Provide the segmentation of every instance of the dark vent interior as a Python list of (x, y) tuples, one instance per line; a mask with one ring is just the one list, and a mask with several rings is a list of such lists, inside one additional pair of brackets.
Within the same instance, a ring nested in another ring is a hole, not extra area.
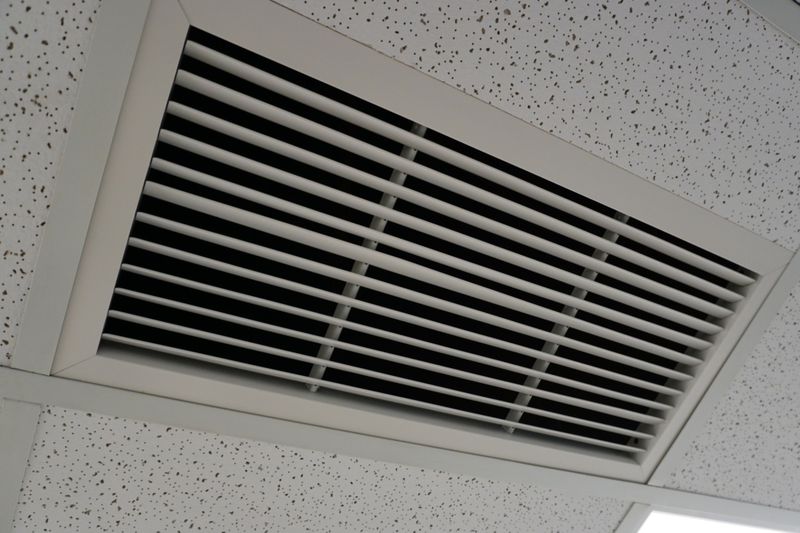
[(736, 265), (447, 136), (196, 29), (191, 29), (143, 192), (104, 331), (104, 339), (186, 357), (203, 358), (308, 385), (350, 393), (386, 403), (416, 407), (506, 428), (522, 439), (539, 434), (632, 453), (641, 451), (693, 375), (692, 367), (702, 362), (750, 277)]

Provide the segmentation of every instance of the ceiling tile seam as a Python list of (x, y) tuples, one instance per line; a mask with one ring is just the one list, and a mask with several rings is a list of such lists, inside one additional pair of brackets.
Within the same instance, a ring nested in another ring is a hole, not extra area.
[(515, 483), (531, 484), (535, 480), (535, 486), (549, 488), (583, 496), (606, 497), (610, 495), (619, 500), (745, 517), (750, 516), (781, 524), (800, 524), (800, 512), (655, 486), (557, 470), (430, 448), (274, 419), (158, 397), (6, 368), (0, 368), (0, 389), (11, 399), (178, 427), (259, 441), (368, 459)]
[(710, 420), (715, 408), (722, 400), (748, 359), (791, 292), (800, 283), (800, 252), (796, 252), (784, 269), (769, 294), (748, 326), (734, 349), (710, 386), (661, 461), (647, 481), (648, 485), (664, 487), (692, 444)]

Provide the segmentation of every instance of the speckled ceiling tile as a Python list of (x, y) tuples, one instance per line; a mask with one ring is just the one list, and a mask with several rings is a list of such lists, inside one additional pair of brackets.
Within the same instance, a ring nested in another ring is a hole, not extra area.
[(800, 121), (800, 52), (797, 45), (741, 4), (731, 0), (658, 2), (554, 0), (537, 2), (491, 1), (277, 0), (288, 7), (548, 131), (794, 251), (800, 246), (800, 161), (797, 157)]
[(13, 532), (81, 531), (222, 532), (306, 531), (333, 532), (379, 531), (384, 532), (451, 531), (494, 532), (613, 532), (630, 505), (610, 498), (574, 497), (555, 491), (329, 454), (51, 407), (42, 412), (14, 523)]
[(1, 3), (0, 12), (0, 79), (2, 110), (0, 118), (0, 260), (0, 315), (2, 326), (0, 336), (0, 366), (9, 364), (34, 266), (37, 249), (45, 224), (56, 173), (60, 162), (77, 93), (78, 85), (89, 45), (100, 0), (53, 1), (15, 0)]
[(800, 397), (800, 283), (793, 291), (765, 335), (717, 408), (703, 432), (696, 440), (668, 482), (669, 487), (796, 510), (800, 510)]

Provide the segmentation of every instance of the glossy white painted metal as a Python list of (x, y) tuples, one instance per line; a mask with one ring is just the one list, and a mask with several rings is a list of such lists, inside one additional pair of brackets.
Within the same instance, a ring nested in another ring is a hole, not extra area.
[(741, 295), (692, 274), (656, 260), (508, 199), (376, 147), (370, 144), (238, 92), (201, 77), (181, 70), (174, 79), (176, 84), (257, 116), (268, 120), (381, 164), (415, 176), (420, 179), (545, 228), (587, 245), (607, 252), (728, 302), (741, 301)]
[[(541, 398), (612, 415), (648, 424), (659, 424), (664, 420), (657, 417), (537, 389), (533, 389), (499, 380), (378, 350), (366, 348), (337, 340), (328, 339), (333, 346), (372, 357), (493, 386), (527, 393)], [(287, 351), (259, 344), (131, 314), (111, 310), (110, 317), (229, 345), (309, 363), (315, 362), (313, 357)], [(324, 337), (304, 333), (241, 317), (123, 289), (118, 289), (118, 293), (131, 297), (199, 315), (206, 316), (229, 322), (312, 342), (316, 344), (324, 342)], [(332, 361), (326, 366), (390, 382), (395, 382), (456, 396), (456, 391), (442, 392), (448, 390), (441, 387), (429, 388), (426, 384), (407, 379), (402, 379), (389, 375)], [(469, 395), (472, 400), (484, 403), (492, 403), (490, 399)], [(657, 404), (659, 410), (668, 410), (670, 406)], [(505, 406), (514, 406), (507, 402), (500, 402)], [(254, 369), (255, 365), (246, 365), (248, 369)], [(491, 422), (499, 422), (495, 418)], [(303, 381), (298, 376), (296, 380)]]
[[(323, 264), (223, 235), (140, 212), (135, 216), (138, 221), (204, 241), (323, 275), (346, 282), (350, 282), (382, 292), (513, 331), (519, 332), (541, 340), (554, 342), (575, 348), (590, 354), (660, 375), (681, 380), (689, 379), (686, 374), (570, 338), (561, 337), (552, 333), (501, 317), (415, 291)], [(389, 269), (404, 267), (409, 272), (421, 272), (441, 284), (449, 281), (443, 276), (437, 276), (431, 272), (415, 269), (416, 265), (409, 262), (399, 263), (368, 252), (372, 250), (361, 250), (356, 244), (347, 247), (357, 259)], [(291, 236), (294, 240), (319, 247), (324, 250), (329, 243), (324, 239), (298, 228), (270, 219), (264, 225), (278, 234)], [(526, 302), (520, 302), (504, 295), (484, 292), (481, 286), (469, 287), (485, 298), (496, 296), (499, 305), (516, 306), (524, 311)], [(467, 290), (457, 284), (450, 284), (455, 291)], [(335, 246), (344, 248), (350, 243), (342, 243)]]
[[(677, 436), (684, 424), (695, 411), (699, 403), (727, 360), (722, 354), (738, 354), (734, 359), (736, 365), (741, 365), (754, 346), (756, 341), (764, 332), (767, 324), (762, 325), (760, 320), (754, 320), (760, 316), (765, 316), (767, 321), (771, 320), (777, 310), (777, 305), (769, 314), (761, 315), (766, 298), (771, 297), (783, 302), (789, 291), (785, 287), (793, 287), (800, 278), (800, 269), (792, 268), (784, 275), (786, 269), (782, 268), (775, 272), (765, 275), (759, 283), (745, 288), (751, 291), (743, 305), (737, 309), (741, 322), (741, 327), (726, 330), (717, 337), (716, 353), (711, 355), (698, 369), (698, 376), (690, 389), (679, 399), (675, 409), (667, 414), (667, 423), (659, 427), (661, 437), (654, 442), (641, 462), (644, 473), (649, 477), (659, 464), (665, 453), (670, 450)], [(744, 340), (749, 343), (743, 334), (749, 332), (750, 326), (754, 328), (752, 333), (754, 340), (749, 349), (740, 344)], [(724, 391), (732, 381), (733, 376), (722, 386)], [(681, 420), (679, 424), (669, 424), (672, 419)], [(715, 404), (722, 396), (708, 400)], [(781, 284), (776, 288), (776, 283), (780, 280)], [(691, 441), (684, 445), (689, 446)]]
[(473, 159), (421, 137), (409, 135), (409, 132), (284, 80), (194, 42), (188, 41), (184, 52), (189, 56), (287, 97), (391, 139), (418, 150), (530, 197), (634, 240), (736, 284), (745, 285), (754, 282), (753, 278), (725, 267), (668, 242), (664, 241), (633, 227), (555, 194), (520, 180), (496, 168)]
[[(379, 203), (381, 209), (388, 212), (393, 212), (398, 197), (384, 192)], [(373, 213), (373, 218), (368, 228), (380, 233), (384, 232), (389, 219)], [(347, 320), (352, 307), (344, 304), (338, 303), (333, 313), (334, 318)], [(321, 343), (317, 355), (318, 360), (326, 361), (331, 358), (334, 348)], [(407, 178), (407, 174), (398, 170), (393, 170), (389, 178), (389, 182), (402, 186)], [(338, 339), (342, 330), (341, 325), (330, 324), (325, 334), (325, 338)], [(341, 294), (350, 298), (355, 298), (360, 287), (352, 283), (346, 283)], [(321, 364), (314, 364), (308, 376), (317, 379), (321, 379), (325, 373), (326, 367)], [(364, 276), (370, 264), (361, 261), (355, 261), (351, 271)], [(415, 148), (408, 146), (403, 146), (400, 156), (409, 160), (413, 160), (418, 152)], [(425, 135), (427, 128), (418, 124), (412, 124), (411, 133), (415, 136)], [(366, 238), (362, 241), (362, 246), (375, 250), (379, 242), (371, 239)], [(320, 385), (308, 383), (307, 387), (313, 392), (317, 391)]]
[[(426, 208), (549, 254), (596, 271), (718, 318), (730, 316), (729, 309), (610, 264), (598, 260), (534, 235), (412, 190), (392, 184), (366, 173), (307, 151), (171, 101), (167, 111), (174, 115), (262, 148), (268, 149), (341, 177), (393, 195)], [(158, 138), (165, 142), (227, 164), (261, 175), (266, 174), (265, 165), (254, 164), (243, 158), (235, 157), (225, 151), (179, 135), (167, 130), (162, 130)]]
[[(498, 424), (498, 419), (466, 411), (361, 388), (337, 383), (230, 360), (224, 360), (196, 352), (104, 333), (104, 339), (157, 352), (169, 354), (263, 375), (304, 383), (312, 383), (330, 390), (345, 392), (354, 395), (492, 424)], [(120, 312), (111, 311), (111, 317), (148, 326), (267, 354), (309, 363), (313, 363), (315, 358), (249, 342)], [(420, 383), (415, 381), (330, 361), (326, 366), (336, 369), (390, 382), (491, 405), (512, 409), (515, 404), (494, 400), (433, 385)], [(643, 450), (634, 446), (621, 445), (520, 423), (512, 423), (515, 428), (549, 436), (621, 451), (636, 453)], [(591, 422), (587, 424), (570, 417), (564, 417), (543, 411), (533, 409), (526, 412), (590, 427), (595, 427), (619, 434), (618, 430), (607, 427), (601, 428)]]
[[(723, 330), (720, 326), (691, 316), (609, 286), (594, 282), (593, 278), (575, 275), (517, 253), (465, 235), (357, 197), (318, 183), (187, 138), (170, 132), (161, 132), (162, 140), (208, 156), (234, 167), (244, 169), (251, 173), (373, 215), (381, 220), (392, 221), (419, 231), (508, 262), (513, 264), (575, 286), (580, 290), (593, 292), (645, 311), (658, 315), (708, 334), (715, 334)], [(229, 183), (155, 157), (150, 167), (163, 172), (230, 193), (232, 189)], [(549, 297), (566, 304), (561, 293), (551, 294), (555, 291), (548, 291)], [(385, 191), (384, 197), (397, 198)]]
[[(714, 345), (710, 342), (589, 302), (517, 278), (366, 227), (207, 175), (196, 172), (193, 176), (195, 181), (210, 185), (214, 189), (361, 237), (371, 242), (381, 243), (468, 273), (580, 309), (698, 350), (705, 350)], [(412, 273), (422, 279), (433, 279), (441, 286), (574, 328), (688, 365), (700, 364), (701, 360), (678, 351), (664, 348), (603, 327), (599, 327), (564, 313), (560, 313), (534, 304), (525, 304), (519, 299), (502, 297), (500, 293), (418, 265), (389, 256), (370, 247), (358, 246), (314, 232), (294, 228), (299, 234), (297, 241), (367, 264), (374, 264), (399, 273)], [(235, 221), (245, 226), (282, 236), (290, 235), (287, 224), (278, 223), (267, 217), (151, 182), (145, 185), (144, 194), (226, 220)], [(355, 257), (363, 247), (363, 257)]]
[[(678, 389), (659, 385), (542, 352), (530, 348), (433, 321), (326, 291), (250, 270), (193, 254), (134, 238), (130, 240), (132, 246), (205, 267), (311, 296), (360, 309), (373, 313), (435, 330), (527, 356), (535, 360), (543, 360), (644, 389), (675, 397), (683, 392)], [(123, 264), (121, 269), (143, 274), (144, 269), (130, 265)], [(682, 375), (685, 379), (689, 379), (689, 375)], [(155, 277), (152, 273), (147, 275)]]
[[(0, 533), (11, 533), (14, 515), (35, 434), (40, 413), (40, 405), (7, 398), (0, 397)], [(0, 385), (0, 390), (5, 394), (5, 390)]]
[[(670, 409), (672, 406), (584, 383), (552, 374), (522, 367), (483, 356), (364, 325), (330, 315), (326, 315), (244, 294), (143, 268), (134, 265), (122, 264), (122, 270), (181, 286), (262, 307), (314, 320), (344, 329), (350, 329), (394, 341), (467, 360), (533, 377), (539, 380), (549, 381), (604, 396), (658, 409)], [(133, 291), (117, 288), (115, 293), (133, 296)], [(668, 395), (679, 395), (680, 391), (668, 388)], [(645, 434), (640, 438), (649, 438)]]
[[(570, 296), (581, 300), (585, 299), (589, 292), (584, 289), (574, 287)], [(524, 393), (519, 393), (514, 402), (519, 405), (529, 405), (532, 397)], [(564, 337), (568, 331), (568, 327), (561, 324), (555, 324), (550, 332)], [(546, 342), (542, 348), (544, 352), (555, 354), (559, 348), (558, 344), (551, 342)], [(522, 412), (518, 410), (510, 410), (506, 417), (507, 420), (518, 421), (522, 418)], [(551, 363), (539, 360), (534, 363), (534, 369), (545, 373)], [(540, 383), (540, 379), (529, 375), (524, 382), (525, 386), (536, 388)], [(594, 281), (598, 275), (596, 271), (584, 269), (580, 277)], [(608, 253), (595, 249), (592, 255), (594, 259), (605, 261), (608, 257)], [(603, 238), (616, 241), (620, 235), (610, 230), (605, 230)], [(562, 309), (562, 313), (575, 316), (578, 310), (571, 306), (566, 306)], [(618, 213), (614, 216), (625, 223), (629, 220), (628, 216)], [(506, 431), (513, 432), (515, 428), (508, 426), (503, 426)]]

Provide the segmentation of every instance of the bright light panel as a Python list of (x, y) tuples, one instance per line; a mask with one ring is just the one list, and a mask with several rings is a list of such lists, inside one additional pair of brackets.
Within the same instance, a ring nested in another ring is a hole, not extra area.
[(653, 510), (638, 533), (763, 533), (776, 533), (778, 530), (764, 528), (724, 522), (702, 518), (672, 514)]

